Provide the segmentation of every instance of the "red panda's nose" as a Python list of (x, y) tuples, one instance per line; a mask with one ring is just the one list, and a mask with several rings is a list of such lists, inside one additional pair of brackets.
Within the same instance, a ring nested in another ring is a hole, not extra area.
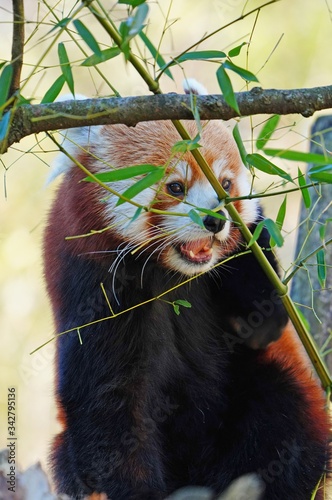
[[(224, 228), (226, 221), (226, 219), (222, 219), (215, 217), (211, 215), (207, 215), (203, 220), (203, 223), (206, 229), (211, 232), (215, 234), (219, 232)], [(215, 212), (220, 215), (226, 217), (225, 216), (224, 212), (220, 210), (221, 211)]]

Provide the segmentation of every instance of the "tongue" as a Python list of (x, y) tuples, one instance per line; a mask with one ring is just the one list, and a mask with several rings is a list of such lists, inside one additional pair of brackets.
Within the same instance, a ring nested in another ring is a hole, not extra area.
[(188, 260), (195, 263), (200, 263), (207, 262), (211, 260), (212, 254), (212, 241), (209, 237), (208, 239), (204, 239), (181, 244), (180, 249), (181, 254)]

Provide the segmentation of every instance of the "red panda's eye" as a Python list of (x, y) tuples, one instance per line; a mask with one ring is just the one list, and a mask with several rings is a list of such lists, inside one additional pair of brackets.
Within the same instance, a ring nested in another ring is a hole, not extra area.
[(224, 179), (222, 182), (222, 187), (223, 187), (225, 191), (229, 191), (230, 188), (232, 183), (231, 180), (227, 179)]
[(175, 196), (179, 196), (184, 195), (185, 189), (183, 184), (179, 182), (173, 182), (169, 184), (168, 183), (167, 188), (168, 190), (171, 195)]

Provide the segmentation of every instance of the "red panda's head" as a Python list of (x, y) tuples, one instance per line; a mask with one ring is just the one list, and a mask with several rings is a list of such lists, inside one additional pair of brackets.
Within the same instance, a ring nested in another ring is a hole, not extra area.
[[(127, 202), (116, 207), (118, 199), (99, 186), (93, 186), (94, 203), (90, 205), (86, 199), (86, 211), (95, 210), (95, 218), (99, 219), (99, 226), (109, 227), (109, 250), (130, 251), (143, 260), (152, 259), (168, 268), (189, 276), (210, 270), (218, 261), (235, 251), (239, 243), (240, 233), (230, 219), (226, 208), (222, 207), (214, 190), (200, 169), (190, 152), (171, 154), (172, 147), (180, 138), (172, 123), (167, 121), (141, 123), (131, 128), (123, 125), (103, 126), (84, 130), (78, 128), (69, 148), (71, 153), (94, 174), (137, 164), (167, 165), (165, 178), (155, 186), (145, 189), (132, 199), (143, 206), (173, 213), (175, 215), (164, 215), (143, 210), (138, 217), (134, 218), (137, 207)], [(202, 153), (221, 184), (231, 197), (240, 197), (249, 194), (250, 185), (235, 142), (221, 121), (212, 121), (204, 124), (199, 142)], [(239, 200), (234, 203), (247, 224), (253, 223), (257, 217), (257, 203), (252, 200)], [(226, 218), (220, 219), (201, 213), (204, 229), (185, 215), (195, 207), (217, 211)], [(112, 183), (111, 187), (121, 194), (138, 179), (136, 178)], [(197, 133), (196, 123), (188, 121), (185, 125), (191, 136), (195, 137)], [(76, 183), (67, 186), (67, 192), (74, 190), (87, 189), (86, 183)], [(71, 162), (64, 158), (60, 166), (64, 171)], [(88, 228), (85, 223), (85, 231), (93, 229), (97, 226)], [(76, 217), (84, 217), (84, 213), (77, 213)]]

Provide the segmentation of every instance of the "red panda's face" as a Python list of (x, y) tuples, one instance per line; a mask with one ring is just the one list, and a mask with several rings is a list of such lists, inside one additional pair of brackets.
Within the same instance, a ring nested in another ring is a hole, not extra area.
[[(173, 125), (166, 122), (146, 122), (131, 128), (122, 125), (97, 127), (85, 142), (90, 145), (81, 150), (76, 149), (76, 156), (92, 173), (139, 164), (167, 165), (165, 178), (158, 184), (143, 191), (132, 199), (146, 208), (153, 208), (154, 212), (143, 210), (138, 217), (134, 217), (138, 207), (128, 202), (116, 207), (118, 198), (108, 193), (101, 187), (97, 189), (98, 217), (102, 214), (104, 226), (109, 226), (109, 230), (114, 236), (116, 247), (108, 250), (118, 250), (119, 258), (130, 252), (142, 260), (143, 264), (151, 259), (172, 270), (190, 276), (209, 270), (219, 261), (236, 250), (240, 239), (240, 232), (231, 221), (227, 209), (222, 205), (215, 192), (190, 153), (172, 155), (172, 146), (180, 139)], [(246, 195), (251, 191), (246, 170), (241, 161), (235, 142), (223, 124), (219, 122), (210, 122), (203, 125), (203, 131), (199, 143), (203, 154), (218, 180), (232, 198)], [(247, 224), (254, 222), (257, 216), (257, 206), (254, 200), (239, 200), (234, 203)], [(137, 178), (109, 184), (113, 189), (122, 194), (130, 185), (137, 182)], [(197, 224), (187, 215), (194, 209), (200, 215), (203, 225)], [(192, 137), (198, 133), (194, 122), (184, 122)], [(200, 212), (200, 208), (218, 212), (224, 219), (216, 218), (211, 215)]]
[[(240, 233), (230, 219), (226, 208), (222, 206), (215, 192), (190, 153), (172, 155), (171, 148), (180, 139), (171, 122), (152, 122), (140, 124), (133, 128), (122, 126), (107, 126), (100, 129), (89, 149), (92, 155), (85, 159), (85, 164), (92, 170), (96, 172), (138, 164), (167, 165), (165, 178), (158, 184), (141, 192), (133, 200), (147, 208), (152, 207), (156, 212), (142, 211), (138, 218), (133, 219), (137, 207), (127, 203), (116, 207), (117, 198), (102, 191), (100, 198), (103, 199), (105, 220), (117, 237), (117, 241), (122, 241), (121, 250), (131, 252), (144, 261), (152, 259), (173, 270), (189, 276), (211, 269), (219, 260), (233, 252), (239, 243)], [(233, 197), (243, 196), (251, 192), (245, 168), (242, 164), (235, 143), (225, 127), (219, 122), (210, 122), (204, 125), (200, 142), (202, 152), (224, 189)], [(255, 221), (257, 214), (257, 206), (254, 201), (242, 200), (234, 203), (247, 224)], [(111, 184), (112, 188), (121, 193), (138, 180), (136, 178)], [(187, 214), (193, 209), (201, 215), (202, 226), (194, 222)], [(218, 219), (200, 212), (199, 208), (217, 211), (225, 219)], [(185, 122), (192, 136), (197, 135), (196, 127), (194, 122)], [(100, 158), (101, 162), (96, 161), (96, 157)]]

